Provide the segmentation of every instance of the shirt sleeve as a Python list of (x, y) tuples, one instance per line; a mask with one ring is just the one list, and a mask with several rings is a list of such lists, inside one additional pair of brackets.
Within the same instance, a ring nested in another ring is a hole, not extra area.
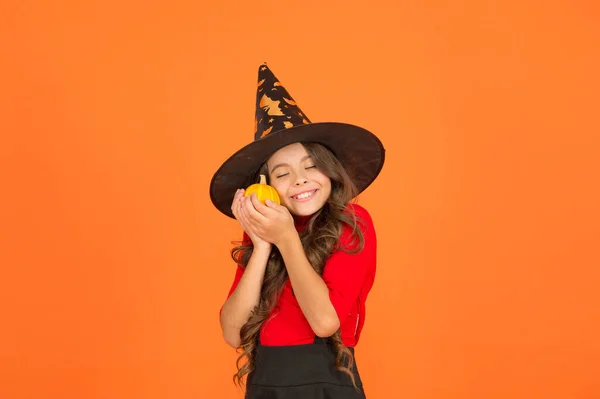
[[(364, 237), (364, 247), (362, 251), (355, 253), (348, 253), (342, 250), (336, 250), (326, 262), (322, 277), (329, 290), (329, 296), (341, 323), (348, 317), (352, 308), (357, 302), (363, 288), (370, 279), (374, 279), (376, 267), (376, 235), (372, 220), (368, 212), (363, 208), (355, 204), (352, 206), (358, 218), (357, 223)], [(340, 238), (342, 245), (351, 243), (351, 228), (346, 226)]]

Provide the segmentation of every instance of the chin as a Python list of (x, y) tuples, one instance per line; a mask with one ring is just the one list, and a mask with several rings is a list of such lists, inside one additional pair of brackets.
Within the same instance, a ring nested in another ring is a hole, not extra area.
[(309, 216), (315, 213), (317, 211), (293, 211), (294, 215), (302, 217)]
[(309, 216), (315, 213), (322, 208), (324, 204), (318, 204), (320, 205), (304, 206), (299, 206), (291, 207), (291, 213), (292, 213), (297, 216)]

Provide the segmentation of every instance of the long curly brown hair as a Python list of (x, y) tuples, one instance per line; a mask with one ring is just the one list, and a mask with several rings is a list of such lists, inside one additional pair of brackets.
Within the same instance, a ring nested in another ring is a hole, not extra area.
[[(319, 170), (331, 179), (331, 194), (323, 207), (309, 218), (306, 227), (299, 234), (308, 260), (317, 274), (322, 275), (325, 262), (334, 250), (339, 250), (354, 253), (362, 250), (364, 246), (364, 238), (358, 226), (358, 217), (346, 206), (357, 196), (357, 189), (345, 170), (334, 154), (321, 144), (304, 141), (302, 144)], [(273, 246), (267, 265), (258, 305), (254, 308), (248, 320), (240, 330), (241, 343), (237, 353), (241, 353), (236, 362), (237, 372), (233, 377), (235, 385), (242, 386), (243, 377), (252, 371), (255, 366), (254, 362), (258, 336), (262, 326), (274, 307), (288, 276), (282, 257), (277, 247)], [(349, 376), (358, 390), (352, 369), (354, 365), (353, 353), (342, 343), (339, 329), (329, 339), (333, 345), (336, 355), (336, 368)], [(242, 243), (231, 251), (232, 259), (246, 268), (253, 251), (252, 244)], [(340, 237), (345, 224), (352, 229), (350, 244), (346, 247), (339, 247)], [(268, 175), (266, 161), (252, 177), (254, 182), (260, 174)]]

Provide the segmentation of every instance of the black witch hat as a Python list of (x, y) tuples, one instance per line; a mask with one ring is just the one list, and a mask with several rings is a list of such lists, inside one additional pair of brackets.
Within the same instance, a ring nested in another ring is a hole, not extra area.
[(376, 178), (384, 165), (385, 150), (381, 142), (374, 134), (363, 128), (350, 124), (338, 122), (311, 122), (266, 64), (259, 67), (256, 106), (254, 141), (240, 149), (225, 161), (213, 176), (210, 185), (210, 196), (213, 203), (219, 211), (232, 218), (231, 206), (236, 189), (247, 187), (255, 181), (251, 181), (260, 167), (277, 150), (287, 145), (298, 142), (317, 142), (328, 148), (339, 160), (360, 192), (364, 191)]

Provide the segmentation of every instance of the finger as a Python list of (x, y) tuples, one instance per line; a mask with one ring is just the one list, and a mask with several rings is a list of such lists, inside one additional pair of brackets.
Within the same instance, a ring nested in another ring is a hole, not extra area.
[(234, 195), (232, 202), (232, 206), (231, 207), (233, 212), (235, 213), (237, 210), (237, 204), (238, 204), (240, 199), (244, 192), (244, 190), (242, 189), (238, 189)]
[(267, 199), (265, 202), (267, 208), (273, 211), (280, 212), (284, 212), (287, 208), (271, 200)]
[(249, 212), (253, 211), (256, 212), (253, 208), (248, 198), (242, 198), (240, 201), (240, 211), (241, 217), (247, 227), (252, 227), (252, 226), (254, 222), (252, 218), (251, 217), (251, 213)]
[(238, 212), (242, 221), (247, 224), (248, 220), (247, 219), (247, 215), (245, 211), (244, 202), (244, 197), (240, 198), (237, 204)]
[(252, 226), (244, 209), (240, 203), (239, 212), (238, 210), (239, 216), (239, 220), (240, 224), (245, 232), (251, 235), (253, 232)]
[(255, 209), (262, 215), (268, 217), (273, 216), (273, 210), (271, 209), (267, 206), (262, 203), (254, 193), (250, 198), (251, 198), (252, 205), (253, 203)]
[(232, 200), (232, 206), (233, 206), (239, 201), (240, 193), (239, 188), (235, 193)]
[(254, 223), (250, 218), (246, 209), (243, 205), (240, 208), (240, 221), (244, 230), (250, 235), (258, 235), (257, 231), (257, 227)]
[(235, 218), (239, 221), (240, 219), (240, 204), (236, 202), (236, 203), (232, 205), (232, 212)]
[(238, 189), (236, 192), (235, 196), (235, 200), (238, 201), (242, 198), (244, 197), (245, 190), (243, 189)]
[(257, 211), (252, 200), (252, 197), (245, 197), (243, 200), (243, 207), (249, 220), (254, 223), (258, 224), (262, 224), (266, 222), (267, 218), (263, 215)]

